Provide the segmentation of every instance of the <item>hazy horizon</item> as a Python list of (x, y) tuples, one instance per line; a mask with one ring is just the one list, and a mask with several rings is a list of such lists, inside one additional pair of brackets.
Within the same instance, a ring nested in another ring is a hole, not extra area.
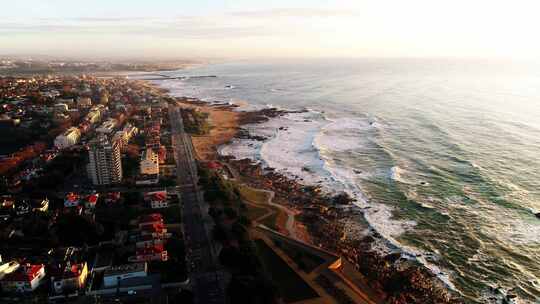
[(457, 1), (450, 2), (415, 0), (404, 3), (386, 0), (380, 1), (365, 0), (332, 2), (299, 0), (292, 3), (282, 0), (270, 3), (241, 0), (229, 1), (200, 1), (196, 2), (164, 0), (148, 1), (132, 1), (122, 0), (111, 2), (100, 0), (85, 3), (63, 0), (42, 1), (31, 0), (23, 2), (15, 2), (0, 12), (0, 42), (2, 54), (37, 54), (60, 57), (121, 58), (167, 59), (186, 58), (201, 58), (246, 59), (250, 58), (393, 57), (476, 57), (485, 58), (540, 59), (540, 43), (534, 38), (540, 22), (535, 16), (540, 4), (533, 1)]

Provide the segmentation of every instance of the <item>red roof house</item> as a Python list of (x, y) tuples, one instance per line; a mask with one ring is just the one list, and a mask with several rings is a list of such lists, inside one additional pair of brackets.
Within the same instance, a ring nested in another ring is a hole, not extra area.
[(33, 265), (27, 264), (20, 267), (15, 271), (6, 275), (0, 282), (1, 286), (4, 291), (22, 293), (27, 292), (31, 292), (41, 285), (45, 277), (45, 268), (43, 264)]

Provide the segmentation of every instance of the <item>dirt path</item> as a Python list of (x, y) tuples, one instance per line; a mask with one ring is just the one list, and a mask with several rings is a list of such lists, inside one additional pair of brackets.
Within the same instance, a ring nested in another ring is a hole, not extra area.
[[(279, 209), (287, 214), (287, 219), (284, 227), (288, 233), (291, 238), (298, 239), (297, 232), (295, 228), (296, 227), (295, 212), (279, 204), (274, 203), (273, 201), (275, 194), (273, 191), (262, 189), (252, 188), (258, 191), (263, 192), (269, 194), (266, 200), (263, 204), (252, 202), (248, 200), (244, 199), (245, 202), (256, 207), (265, 208), (264, 204), (274, 207)], [(254, 220), (256, 222), (261, 222), (261, 221), (275, 213), (276, 212), (268, 208), (268, 213)]]
[(274, 196), (274, 192), (273, 191), (265, 190), (260, 190), (262, 191), (266, 191), (271, 192), (271, 198), (268, 202), (268, 204), (277, 208), (287, 213), (288, 217), (286, 223), (286, 228), (291, 238), (298, 239), (297, 233), (295, 227), (295, 219), (296, 213), (291, 210), (290, 209), (278, 204), (272, 202)]

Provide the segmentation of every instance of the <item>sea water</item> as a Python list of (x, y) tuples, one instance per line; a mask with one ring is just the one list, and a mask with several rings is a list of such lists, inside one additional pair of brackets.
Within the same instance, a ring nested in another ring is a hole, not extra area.
[[(240, 111), (268, 107), (307, 111), (278, 117), (265, 123), (245, 126), (252, 134), (267, 137), (267, 141), (237, 140), (221, 148), (221, 153), (254, 159), (306, 184), (319, 185), (328, 191), (345, 191), (354, 197), (366, 223), (388, 241), (380, 250), (389, 250), (398, 247), (433, 270), (448, 285), (472, 302), (490, 302), (497, 288), (517, 294), (523, 302), (533, 302), (540, 297), (540, 219), (534, 215), (540, 211), (540, 66), (527, 63), (438, 59), (359, 59), (355, 60), (287, 60), (271, 62), (239, 62), (215, 64), (167, 73), (173, 76), (218, 76), (214, 78), (192, 78), (157, 81), (174, 95), (196, 97), (209, 102), (227, 102), (241, 104)], [(349, 220), (348, 237), (361, 237), (364, 231)]]

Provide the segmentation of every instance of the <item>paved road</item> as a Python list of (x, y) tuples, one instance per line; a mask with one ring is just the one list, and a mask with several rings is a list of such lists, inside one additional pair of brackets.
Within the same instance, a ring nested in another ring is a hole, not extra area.
[(152, 186), (138, 186), (140, 187), (132, 186), (119, 186), (101, 187), (97, 187), (90, 186), (82, 188), (63, 188), (64, 190), (60, 192), (54, 192), (63, 197), (71, 192), (86, 192), (95, 191), (100, 193), (103, 192), (111, 192), (132, 193), (142, 193), (149, 192), (166, 190), (168, 192), (175, 192), (177, 189), (177, 187)]
[(175, 158), (177, 165), (178, 186), (177, 191), (181, 198), (183, 207), (183, 215), (184, 233), (189, 270), (195, 296), (195, 303), (225, 303), (224, 280), (222, 271), (216, 270), (217, 252), (212, 242), (207, 224), (210, 220), (207, 214), (204, 200), (197, 184), (198, 178), (191, 137), (185, 133), (180, 108), (172, 105), (168, 107), (171, 127), (172, 142), (175, 150)]

